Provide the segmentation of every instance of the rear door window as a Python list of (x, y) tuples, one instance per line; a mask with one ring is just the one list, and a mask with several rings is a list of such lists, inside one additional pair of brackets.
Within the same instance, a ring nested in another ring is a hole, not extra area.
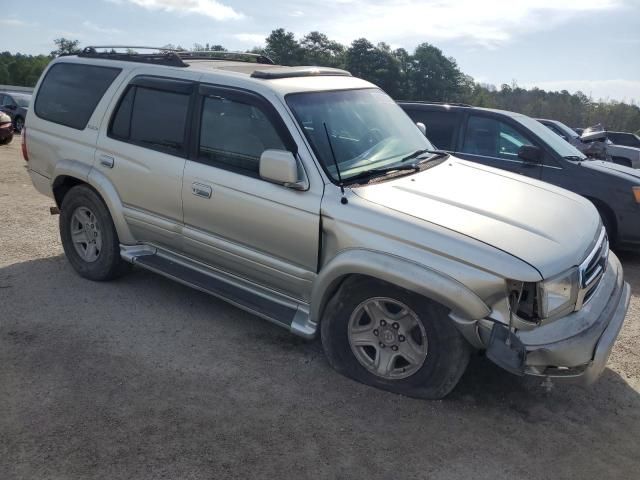
[(36, 99), (34, 109), (37, 116), (43, 119), (79, 130), (83, 130), (86, 126), (98, 103), (108, 88), (122, 70), (117, 68), (67, 63), (59, 63), (52, 66), (47, 73), (39, 89)]
[(426, 128), (426, 135), (429, 140), (436, 148), (449, 151), (454, 151), (456, 147), (456, 138), (458, 131), (460, 119), (460, 115), (454, 112), (438, 111), (412, 110), (407, 112), (414, 121), (423, 123)]
[(186, 126), (189, 112), (190, 94), (131, 85), (122, 98), (112, 118), (109, 135), (114, 138), (132, 143), (148, 148), (178, 155), (184, 155), (186, 151)]

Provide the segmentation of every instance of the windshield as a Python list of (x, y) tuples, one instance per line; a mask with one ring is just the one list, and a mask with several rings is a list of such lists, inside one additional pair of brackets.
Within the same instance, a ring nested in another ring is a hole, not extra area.
[(566, 125), (560, 122), (556, 121), (552, 123), (568, 138), (566, 139), (577, 138), (580, 136), (578, 134)]
[(379, 89), (366, 89), (301, 93), (287, 95), (286, 100), (326, 172), (337, 182), (338, 178), (331, 150), (333, 149), (342, 179), (347, 180), (367, 170), (385, 168), (400, 162), (403, 158), (420, 150), (430, 150), (434, 148), (413, 122), (391, 98)]
[(582, 152), (538, 121), (522, 115), (512, 117), (538, 136), (544, 142), (563, 158), (578, 159), (583, 160), (587, 158)]
[(19, 107), (23, 107), (28, 108), (31, 98), (31, 96), (27, 95), (14, 95), (13, 98)]

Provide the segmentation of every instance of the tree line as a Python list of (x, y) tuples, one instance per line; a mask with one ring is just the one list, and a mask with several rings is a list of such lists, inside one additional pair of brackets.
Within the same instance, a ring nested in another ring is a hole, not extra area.
[[(265, 41), (264, 47), (255, 47), (248, 52), (266, 55), (276, 63), (284, 65), (317, 65), (344, 69), (379, 86), (395, 99), (463, 103), (476, 106), (516, 111), (530, 116), (555, 119), (574, 127), (584, 127), (600, 123), (609, 129), (636, 132), (640, 130), (640, 108), (635, 104), (594, 99), (579, 91), (573, 94), (566, 91), (546, 91), (538, 88), (526, 89), (519, 87), (515, 82), (498, 86), (479, 83), (461, 71), (454, 58), (446, 56), (439, 48), (426, 42), (419, 45), (411, 52), (403, 48), (393, 49), (384, 42), (374, 44), (365, 38), (356, 39), (347, 47), (320, 32), (312, 31), (298, 40), (293, 33), (280, 28), (272, 31)], [(56, 48), (48, 55), (31, 55), (0, 53), (0, 84), (34, 86), (40, 74), (50, 60), (58, 55), (78, 52), (79, 41), (60, 38), (54, 41)], [(195, 43), (192, 50), (227, 51), (223, 45), (211, 43)]]

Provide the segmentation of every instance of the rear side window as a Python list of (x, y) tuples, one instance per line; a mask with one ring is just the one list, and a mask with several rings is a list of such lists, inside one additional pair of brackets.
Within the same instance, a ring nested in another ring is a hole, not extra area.
[(430, 142), (440, 150), (455, 151), (456, 137), (458, 131), (459, 119), (459, 114), (453, 112), (414, 110), (407, 112), (414, 121), (423, 123), (426, 128), (426, 135)]
[(86, 126), (98, 103), (107, 89), (118, 75), (122, 69), (97, 66), (66, 63), (59, 63), (51, 67), (47, 73), (38, 92), (34, 107), (36, 115), (42, 119), (83, 131)]
[(167, 91), (132, 85), (122, 98), (113, 117), (109, 133), (111, 137), (132, 143), (152, 149), (180, 155), (185, 153), (186, 149), (185, 140), (185, 133), (190, 101), (190, 94)]

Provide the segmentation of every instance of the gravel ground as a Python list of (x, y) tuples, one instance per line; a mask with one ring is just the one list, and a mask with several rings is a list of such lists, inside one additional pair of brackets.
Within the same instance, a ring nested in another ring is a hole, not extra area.
[(49, 216), (50, 200), (36, 193), (25, 170), (17, 137), (11, 145), (0, 147), (0, 479), (125, 479), (314, 478), (485, 479), (638, 478), (640, 463), (640, 255), (621, 256), (634, 295), (626, 322), (603, 377), (591, 388), (559, 383), (547, 393), (536, 379), (512, 377), (481, 357), (475, 357), (457, 389), (445, 401), (429, 402), (405, 398), (363, 386), (338, 375), (328, 366), (318, 342), (304, 342), (283, 330), (220, 301), (142, 270), (113, 283), (93, 283), (76, 276), (62, 254), (55, 216)]

